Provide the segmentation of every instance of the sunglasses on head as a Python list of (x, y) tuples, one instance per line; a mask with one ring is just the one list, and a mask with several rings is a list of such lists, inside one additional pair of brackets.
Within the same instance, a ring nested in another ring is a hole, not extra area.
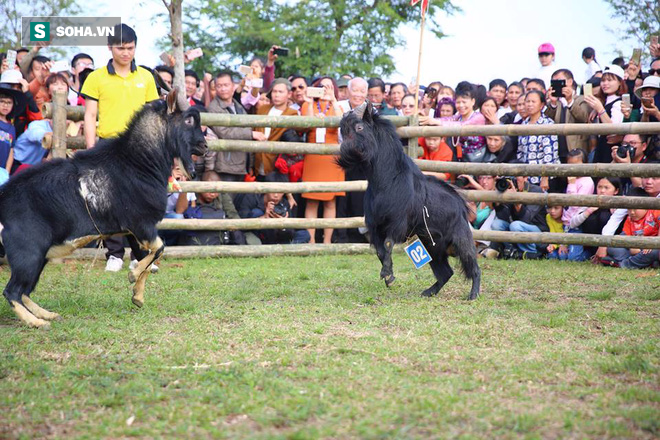
[(554, 55), (552, 53), (546, 52), (542, 52), (538, 54), (539, 57), (548, 56)]
[(429, 96), (432, 99), (437, 95), (438, 91), (437, 89), (430, 87), (432, 88), (427, 88), (425, 91), (425, 95)]

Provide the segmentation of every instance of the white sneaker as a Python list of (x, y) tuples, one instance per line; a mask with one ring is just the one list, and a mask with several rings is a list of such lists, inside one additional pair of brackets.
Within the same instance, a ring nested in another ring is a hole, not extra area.
[(122, 268), (123, 264), (123, 260), (114, 256), (110, 256), (107, 261), (105, 271), (116, 272), (120, 271)]
[[(138, 261), (139, 260), (135, 259), (131, 261), (129, 265), (129, 270), (133, 270), (138, 265)], [(152, 264), (151, 267), (151, 273), (157, 273), (159, 269), (157, 265), (156, 264)]]

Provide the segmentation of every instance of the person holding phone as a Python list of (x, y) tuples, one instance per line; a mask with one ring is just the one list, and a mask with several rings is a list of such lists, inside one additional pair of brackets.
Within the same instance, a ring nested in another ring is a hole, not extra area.
[[(323, 96), (319, 98), (308, 98), (302, 107), (302, 115), (322, 118), (342, 115), (343, 111), (338, 104), (338, 94), (335, 80), (329, 77), (322, 77), (313, 83), (312, 87), (321, 87), (325, 90)], [(333, 182), (345, 180), (344, 172), (335, 162), (336, 158), (331, 155), (306, 154), (304, 158), (302, 182)], [(318, 210), (320, 202), (323, 202), (323, 218), (336, 218), (336, 197), (345, 195), (344, 191), (331, 193), (306, 193), (301, 196), (306, 199), (305, 218), (318, 218)], [(338, 143), (338, 128), (316, 128), (308, 132), (308, 143)], [(328, 244), (332, 243), (333, 228), (324, 228), (323, 243)], [(311, 238), (310, 243), (315, 243), (315, 229), (308, 229)]]
[[(600, 90), (594, 95), (585, 96), (586, 101), (592, 109), (589, 119), (592, 123), (622, 123), (624, 118), (621, 108), (621, 95), (626, 94), (628, 90), (624, 80), (624, 70), (620, 67), (616, 65), (606, 65), (603, 70), (603, 74), (600, 81)], [(610, 137), (603, 135), (597, 137), (597, 144), (595, 149), (593, 161), (596, 163), (609, 163), (612, 161), (611, 154), (611, 143), (617, 143), (620, 138)]]
[(644, 81), (643, 85), (636, 90), (635, 89), (635, 94), (641, 101), (642, 117), (640, 122), (656, 122), (660, 121), (660, 76), (648, 76)]
[[(588, 123), (591, 109), (584, 96), (577, 95), (576, 91), (577, 85), (571, 71), (567, 69), (559, 69), (552, 74), (551, 85), (546, 96), (547, 102), (545, 113), (549, 118), (553, 119), (555, 123)], [(562, 163), (566, 163), (569, 151), (580, 148), (588, 152), (588, 147), (589, 135), (572, 135), (570, 136), (559, 136), (559, 158)]]

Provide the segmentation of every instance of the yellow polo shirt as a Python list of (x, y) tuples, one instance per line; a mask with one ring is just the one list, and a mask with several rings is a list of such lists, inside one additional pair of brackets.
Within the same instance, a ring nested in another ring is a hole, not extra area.
[(142, 108), (144, 104), (159, 98), (153, 76), (149, 71), (141, 67), (136, 66), (134, 60), (131, 65), (131, 73), (126, 77), (122, 77), (116, 74), (111, 59), (107, 66), (100, 68), (89, 74), (80, 93), (87, 99), (92, 99), (98, 102), (98, 124), (97, 135), (101, 138), (115, 137), (125, 130), (133, 115)]

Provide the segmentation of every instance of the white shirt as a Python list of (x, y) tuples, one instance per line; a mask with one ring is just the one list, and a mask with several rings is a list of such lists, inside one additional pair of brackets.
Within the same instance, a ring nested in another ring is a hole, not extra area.
[(537, 71), (532, 78), (538, 78), (543, 80), (545, 84), (546, 89), (550, 87), (550, 83), (552, 75), (557, 69), (554, 62), (547, 66), (541, 66)]
[(598, 63), (594, 60), (591, 60), (587, 65), (587, 69), (586, 67), (585, 74), (584, 83), (585, 83), (591, 78), (592, 78), (595, 73), (602, 70), (602, 69)]

